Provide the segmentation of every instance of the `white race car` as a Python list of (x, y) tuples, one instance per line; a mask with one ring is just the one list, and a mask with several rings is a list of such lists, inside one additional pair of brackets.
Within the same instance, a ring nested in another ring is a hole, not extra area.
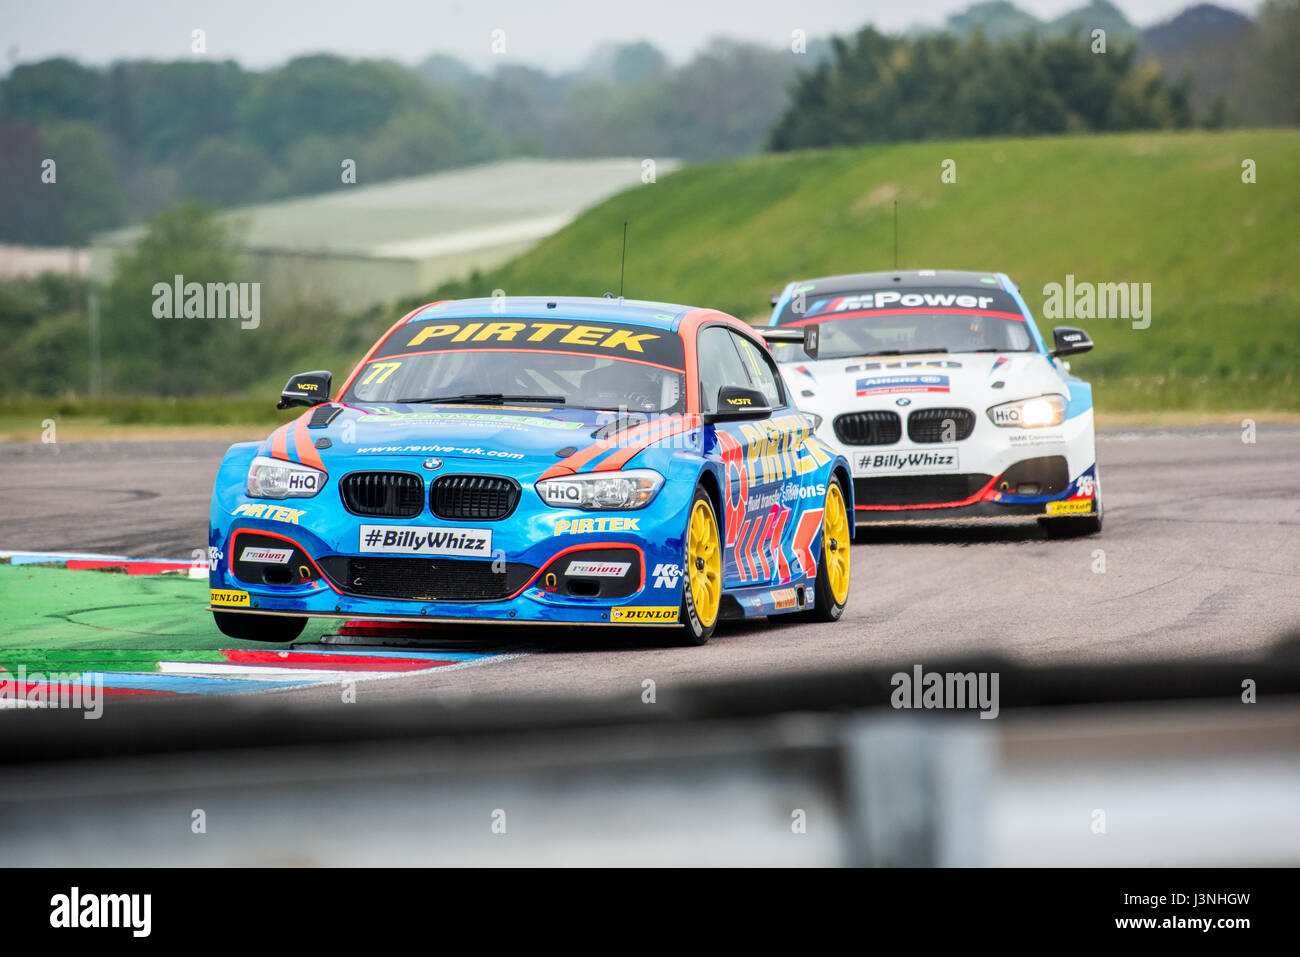
[(1039, 520), (1050, 534), (1065, 536), (1098, 532), (1102, 523), (1102, 500), (1096, 460), (1091, 385), (1071, 375), (1063, 357), (1091, 350), (1092, 340), (1079, 328), (1055, 327), (1053, 348), (1048, 349), (1014, 283), (1003, 273), (925, 270), (855, 274), (792, 282), (774, 300), (770, 325), (764, 332), (800, 409), (818, 419), (817, 436), (850, 460), (854, 476), (857, 525), (1014, 518)]

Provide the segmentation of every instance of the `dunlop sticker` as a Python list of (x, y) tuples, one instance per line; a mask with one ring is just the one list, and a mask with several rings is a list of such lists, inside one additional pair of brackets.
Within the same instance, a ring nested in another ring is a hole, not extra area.
[(678, 621), (679, 608), (675, 606), (667, 606), (653, 607), (635, 607), (615, 608), (611, 614), (611, 622), (622, 624), (653, 624), (674, 623)]
[(242, 591), (210, 589), (210, 604), (214, 606), (231, 606), (248, 607), (250, 603), (249, 593)]
[(1071, 514), (1088, 513), (1092, 511), (1093, 499), (1078, 499), (1046, 503), (1046, 514)]

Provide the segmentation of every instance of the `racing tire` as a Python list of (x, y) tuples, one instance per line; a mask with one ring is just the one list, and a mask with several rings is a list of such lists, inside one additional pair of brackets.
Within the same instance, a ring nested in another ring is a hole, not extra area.
[(674, 634), (678, 645), (697, 646), (706, 644), (713, 635), (720, 615), (722, 592), (722, 542), (715, 509), (711, 498), (703, 487), (697, 487), (688, 514), (681, 605), (679, 611), (679, 627)]
[(850, 528), (842, 482), (838, 476), (833, 476), (827, 488), (823, 514), (821, 555), (814, 583), (814, 605), (811, 609), (790, 614), (790, 620), (808, 622), (833, 622), (839, 620), (847, 603), (851, 578), (851, 545), (854, 537)]
[(307, 617), (299, 617), (276, 615), (248, 614), (214, 611), (213, 616), (218, 629), (229, 638), (276, 643), (287, 643), (297, 638), (303, 631), (308, 621)]
[(1066, 539), (1086, 536), (1099, 533), (1102, 529), (1103, 519), (1103, 510), (1101, 486), (1098, 476), (1094, 485), (1094, 497), (1093, 512), (1087, 515), (1055, 518), (1042, 518), (1038, 521), (1050, 539)]

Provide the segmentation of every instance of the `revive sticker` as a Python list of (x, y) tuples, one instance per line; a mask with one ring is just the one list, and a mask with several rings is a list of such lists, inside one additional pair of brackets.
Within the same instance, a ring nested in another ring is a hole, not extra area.
[(627, 573), (631, 566), (628, 562), (572, 561), (567, 568), (566, 575), (573, 576), (612, 578), (621, 578)]
[(238, 559), (243, 562), (278, 564), (286, 564), (290, 559), (293, 553), (293, 549), (281, 549), (254, 547), (250, 546), (245, 548)]

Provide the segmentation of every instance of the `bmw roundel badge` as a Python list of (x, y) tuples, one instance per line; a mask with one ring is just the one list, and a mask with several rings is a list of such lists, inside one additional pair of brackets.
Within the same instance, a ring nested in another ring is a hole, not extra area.
[(910, 398), (905, 397), (901, 397), (896, 400), (896, 405), (902, 407), (909, 406), (911, 402)]
[(441, 468), (444, 462), (439, 458), (429, 458), (424, 460), (422, 464), (424, 469), (431, 470), (436, 470)]

